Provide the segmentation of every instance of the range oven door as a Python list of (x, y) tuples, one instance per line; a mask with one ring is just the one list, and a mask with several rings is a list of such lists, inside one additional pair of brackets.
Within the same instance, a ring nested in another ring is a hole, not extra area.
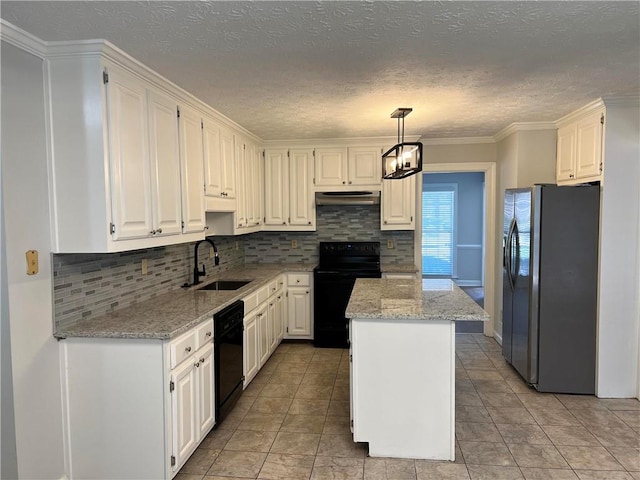
[(368, 272), (364, 273), (315, 270), (314, 275), (314, 346), (318, 347), (339, 348), (348, 348), (348, 320), (345, 313), (354, 285), (357, 278), (380, 278), (380, 272)]

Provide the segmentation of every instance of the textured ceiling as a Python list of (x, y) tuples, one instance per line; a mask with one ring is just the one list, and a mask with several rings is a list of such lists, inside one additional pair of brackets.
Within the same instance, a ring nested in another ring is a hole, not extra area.
[(210, 2), (61, 2), (1, 1), (0, 14), (6, 20), (45, 40), (107, 39), (265, 140), (396, 135), (396, 121), (388, 117), (396, 107), (413, 106), (414, 112), (406, 119), (406, 134), (419, 134), (426, 138), (490, 136), (513, 122), (552, 121), (603, 95), (636, 94), (640, 91), (639, 2), (311, 2)]

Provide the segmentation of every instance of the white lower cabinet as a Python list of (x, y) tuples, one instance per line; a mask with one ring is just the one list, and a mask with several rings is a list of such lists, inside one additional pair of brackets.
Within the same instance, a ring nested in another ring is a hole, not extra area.
[[(214, 425), (214, 394), (213, 361), (214, 347), (210, 336), (195, 335), (207, 322), (192, 330), (172, 340), (101, 338), (69, 338), (61, 341), (63, 400), (63, 412), (66, 428), (64, 441), (70, 479), (83, 478), (138, 479), (172, 479)], [(208, 320), (209, 330), (213, 330), (212, 320)]]
[(312, 313), (313, 311), (313, 302), (312, 287), (313, 275), (310, 273), (288, 273), (287, 278), (288, 285), (287, 292), (287, 325), (285, 334), (285, 338), (306, 339), (312, 339), (313, 323)]
[(244, 354), (244, 363), (243, 367), (244, 379), (244, 388), (246, 388), (261, 368), (268, 360), (280, 343), (283, 337), (284, 323), (284, 305), (285, 275), (280, 275), (267, 284), (243, 299), (245, 307), (243, 342)]

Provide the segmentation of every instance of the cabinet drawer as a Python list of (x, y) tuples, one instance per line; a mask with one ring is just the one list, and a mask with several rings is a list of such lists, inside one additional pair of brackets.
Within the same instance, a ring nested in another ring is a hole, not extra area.
[(269, 296), (273, 295), (277, 292), (279, 288), (277, 279), (273, 280), (274, 281), (269, 282)]
[(270, 293), (269, 285), (265, 285), (258, 290), (257, 295), (258, 301), (258, 305), (262, 304), (263, 302), (267, 301), (268, 298)]
[(243, 299), (244, 305), (244, 310), (245, 316), (250, 312), (257, 307), (258, 303), (258, 293), (254, 292)]
[(301, 274), (293, 273), (289, 273), (288, 276), (288, 286), (310, 286), (310, 275), (302, 273)]
[(198, 349), (208, 343), (211, 343), (213, 336), (213, 320), (209, 320), (196, 327), (196, 332), (197, 344), (196, 348)]
[(194, 329), (171, 342), (170, 345), (170, 369), (174, 368), (196, 351), (196, 330)]

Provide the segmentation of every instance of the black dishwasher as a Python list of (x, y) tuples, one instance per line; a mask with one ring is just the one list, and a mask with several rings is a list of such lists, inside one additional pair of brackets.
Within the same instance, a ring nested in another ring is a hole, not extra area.
[(215, 386), (216, 412), (216, 423), (219, 424), (231, 410), (243, 392), (243, 329), (244, 303), (240, 300), (230, 305), (214, 315)]

